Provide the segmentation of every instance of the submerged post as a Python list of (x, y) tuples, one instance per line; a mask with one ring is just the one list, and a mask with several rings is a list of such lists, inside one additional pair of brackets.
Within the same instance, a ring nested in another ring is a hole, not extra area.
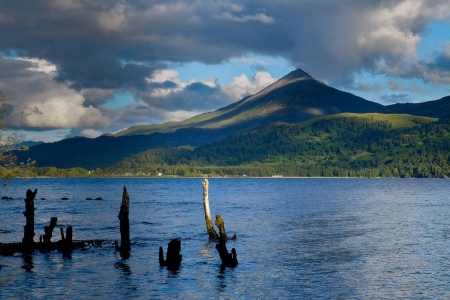
[(180, 255), (181, 247), (181, 242), (180, 238), (176, 238), (171, 240), (168, 244), (167, 252), (166, 256), (166, 260), (164, 260), (164, 254), (163, 249), (161, 246), (159, 249), (159, 262), (161, 266), (167, 266), (167, 269), (172, 270), (177, 270), (180, 266), (182, 259), (182, 255)]
[(204, 179), (202, 183), (203, 189), (203, 206), (205, 213), (205, 218), (207, 231), (210, 240), (216, 239), (220, 238), (219, 237), (217, 233), (214, 229), (212, 224), (211, 217), (209, 202), (209, 198), (208, 193), (209, 183), (207, 179)]
[(50, 226), (44, 226), (44, 230), (43, 241), (44, 246), (47, 250), (49, 248), (51, 244), (51, 240), (53, 231), (57, 224), (57, 217), (52, 217), (50, 222)]
[[(220, 236), (219, 242), (220, 243), (216, 244), (216, 249), (217, 249), (222, 262), (222, 266), (225, 267), (234, 267), (238, 264), (236, 251), (235, 248), (232, 248), (231, 253), (228, 253), (227, 246), (226, 248), (226, 243), (228, 238), (226, 233), (225, 231), (224, 222), (220, 215), (216, 215), (216, 219), (215, 223), (218, 228), (219, 228)], [(235, 239), (234, 236), (233, 239)]]
[(64, 229), (62, 228), (60, 228), (61, 234), (61, 249), (63, 253), (63, 256), (70, 257), (72, 242), (72, 234), (73, 236), (72, 226), (68, 226), (66, 230), (66, 235), (64, 238)]
[(122, 199), (122, 202), (120, 210), (118, 217), (120, 221), (121, 244), (119, 249), (121, 253), (125, 253), (131, 250), (130, 243), (130, 235), (129, 228), (130, 230), (129, 221), (129, 213), (130, 199), (125, 186), (124, 187)]
[(26, 193), (25, 204), (25, 210), (23, 213), (26, 218), (26, 224), (24, 227), (24, 236), (22, 240), (23, 252), (28, 253), (33, 252), (35, 247), (34, 242), (34, 234), (35, 236), (34, 227), (34, 213), (35, 209), (34, 204), (34, 200), (36, 196), (38, 190), (36, 188), (33, 193), (29, 188)]
[(224, 222), (220, 215), (221, 214), (217, 214), (216, 216), (215, 225), (219, 228), (220, 240), (220, 241), (224, 241), (224, 242), (228, 239), (227, 235), (225, 231)]

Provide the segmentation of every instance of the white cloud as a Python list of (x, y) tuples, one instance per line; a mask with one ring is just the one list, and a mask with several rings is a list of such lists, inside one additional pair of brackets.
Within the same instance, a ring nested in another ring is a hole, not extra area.
[(109, 122), (107, 118), (103, 116), (100, 110), (90, 105), (86, 107), (83, 105), (85, 101), (84, 97), (64, 84), (55, 82), (54, 78), (57, 72), (56, 67), (47, 61), (30, 58), (20, 58), (16, 59), (0, 58), (0, 70), (3, 66), (4, 75), (0, 77), (0, 88), (12, 101), (13, 110), (8, 112), (8, 116), (5, 119), (6, 125), (21, 128), (27, 128), (31, 129), (36, 128), (82, 128), (103, 127), (108, 126)]
[(212, 15), (214, 16), (212, 17), (218, 20), (225, 20), (243, 23), (245, 22), (252, 21), (257, 21), (266, 24), (273, 24), (275, 21), (273, 17), (267, 16), (267, 15), (263, 13), (259, 13), (252, 15), (235, 15), (229, 12), (222, 12), (224, 13)]
[(272, 63), (262, 60), (246, 57), (233, 57), (235, 58), (231, 58), (230, 61), (233, 62), (251, 65), (268, 66), (272, 66)]
[(48, 74), (54, 74), (57, 70), (57, 66), (43, 59), (29, 58), (23, 57), (19, 57), (17, 58), (12, 58), (14, 59), (29, 62), (32, 64), (27, 70), (32, 71), (38, 72), (42, 72)]
[(272, 77), (268, 72), (262, 71), (258, 71), (250, 82), (249, 78), (244, 74), (239, 75), (241, 76), (236, 76), (230, 84), (221, 86), (224, 93), (230, 97), (230, 99), (238, 100), (246, 96), (254, 94), (276, 81), (277, 79)]
[(186, 87), (187, 83), (183, 82), (180, 80), (178, 71), (169, 69), (159, 70), (155, 71), (152, 77), (145, 80), (150, 83), (157, 83), (162, 84), (165, 82), (171, 82), (175, 84), (175, 86), (170, 88), (156, 88), (152, 89), (151, 94), (152, 97), (163, 97), (168, 95), (172, 93), (179, 92)]
[(82, 135), (89, 138), (95, 138), (101, 135), (102, 133), (102, 132), (94, 130), (95, 129), (83, 129), (81, 132)]

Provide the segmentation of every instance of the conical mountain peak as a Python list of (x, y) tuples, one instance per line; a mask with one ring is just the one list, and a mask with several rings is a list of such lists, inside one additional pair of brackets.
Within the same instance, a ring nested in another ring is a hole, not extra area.
[(314, 79), (313, 77), (301, 69), (299, 68), (295, 70), (284, 76), (282, 79), (296, 79), (294, 78), (301, 79)]
[(355, 113), (379, 110), (383, 106), (378, 104), (328, 86), (324, 83), (316, 79), (301, 69), (296, 69), (255, 94), (212, 112), (199, 115), (184, 121), (158, 125), (136, 126), (118, 134), (119, 135), (146, 134), (158, 131), (163, 132), (173, 131), (182, 128), (195, 127), (220, 129), (234, 131), (252, 129), (271, 122), (278, 121), (293, 123), (310, 119), (314, 117), (344, 112), (355, 112)]

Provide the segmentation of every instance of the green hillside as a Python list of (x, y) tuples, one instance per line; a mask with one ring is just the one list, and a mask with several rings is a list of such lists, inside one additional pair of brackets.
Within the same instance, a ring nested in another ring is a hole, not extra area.
[(136, 173), (142, 172), (151, 173), (161, 172), (167, 175), (199, 175), (204, 174), (270, 176), (276, 174), (287, 176), (332, 176), (445, 177), (450, 176), (450, 118), (436, 119), (408, 115), (352, 114), (347, 113), (318, 118), (297, 124), (273, 123), (257, 130), (234, 134), (224, 139), (192, 150), (171, 148), (150, 150), (131, 156), (112, 168), (105, 170), (109, 173), (130, 171)]

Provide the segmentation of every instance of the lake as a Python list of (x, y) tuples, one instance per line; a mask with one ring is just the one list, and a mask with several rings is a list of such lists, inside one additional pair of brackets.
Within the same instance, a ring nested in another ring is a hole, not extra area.
[[(101, 247), (74, 251), (71, 258), (63, 258), (60, 253), (34, 254), (28, 258), (18, 254), (11, 257), (0, 257), (0, 299), (151, 299), (170, 298), (193, 299), (241, 299), (245, 298), (274, 299), (300, 298), (315, 299), (409, 299), (450, 298), (450, 181), (446, 179), (394, 179), (234, 178), (210, 178), (209, 196), (212, 215), (221, 214), (228, 235), (237, 234), (237, 240), (227, 242), (228, 249), (236, 248), (239, 264), (234, 268), (223, 268), (214, 243), (208, 242), (202, 204), (202, 178), (154, 179), (115, 178), (111, 179), (44, 179), (16, 180), (1, 189), (1, 194), (20, 199), (14, 200), (0, 200), (0, 242), (17, 242), (22, 240), (25, 218), (23, 214), (25, 193), (28, 188), (39, 190), (35, 202), (35, 241), (53, 216), (58, 217), (58, 225), (53, 234), (53, 241), (59, 240), (59, 227), (73, 226), (74, 240), (105, 239), (109, 242)], [(124, 184), (130, 196), (130, 226), (132, 245), (131, 257), (123, 260), (111, 244), (120, 238), (118, 215)], [(170, 271), (159, 266), (158, 257), (159, 245), (166, 251), (168, 241), (180, 236), (183, 260), (179, 271)], [(87, 197), (102, 197), (103, 201), (85, 201)]]

